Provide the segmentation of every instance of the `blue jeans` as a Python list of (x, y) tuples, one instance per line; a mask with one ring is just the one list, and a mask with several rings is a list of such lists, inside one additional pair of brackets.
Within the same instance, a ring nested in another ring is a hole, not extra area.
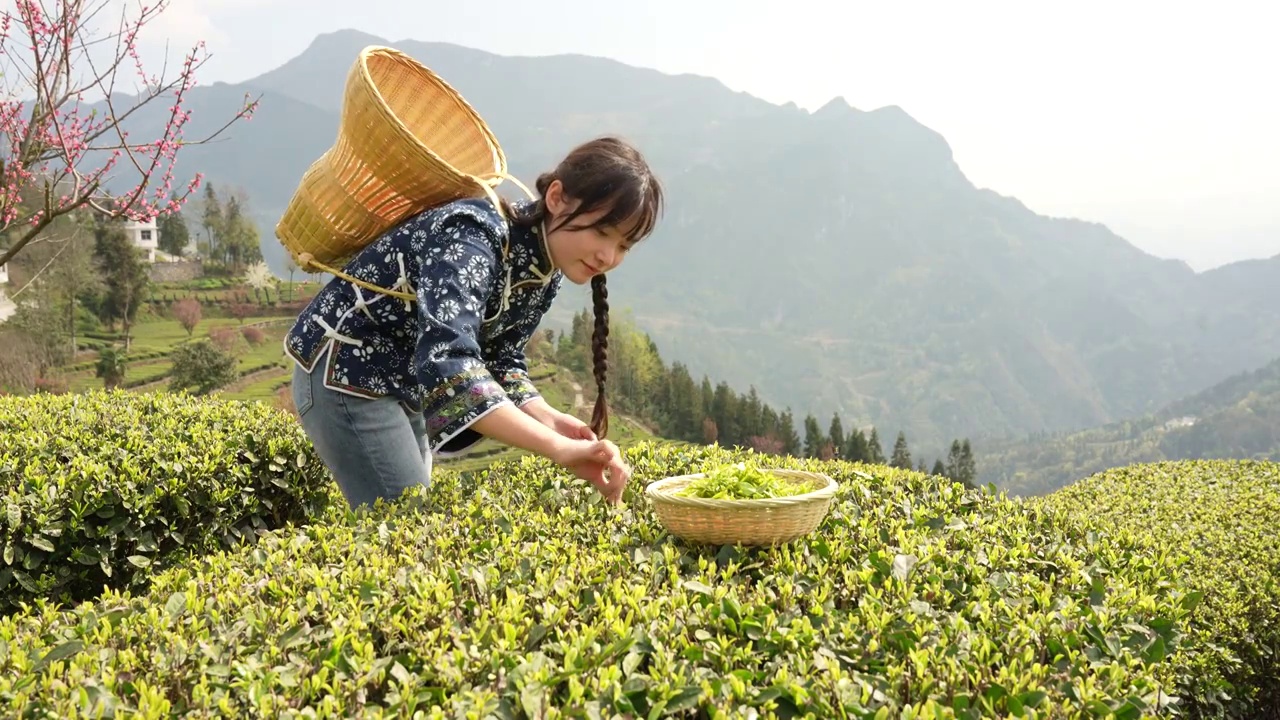
[(310, 375), (295, 363), (292, 385), (293, 400), (303, 428), (352, 508), (383, 498), (389, 501), (398, 498), (409, 486), (430, 484), (432, 461), (425, 437), (425, 422), (421, 412), (414, 412), (395, 398), (361, 398), (327, 388), (323, 383), (327, 357), (322, 355)]

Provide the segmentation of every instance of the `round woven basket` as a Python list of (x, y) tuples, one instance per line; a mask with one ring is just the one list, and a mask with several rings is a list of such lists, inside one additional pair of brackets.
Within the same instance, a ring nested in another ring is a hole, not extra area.
[(811, 533), (825, 518), (838, 487), (835, 480), (823, 474), (790, 469), (762, 468), (766, 472), (797, 480), (821, 479), (825, 484), (816, 490), (803, 494), (778, 498), (729, 500), (679, 496), (675, 494), (696, 478), (703, 477), (702, 473), (665, 478), (649, 485), (645, 492), (662, 524), (672, 534), (691, 542), (719, 544), (770, 545), (785, 543)]
[(463, 197), (488, 195), (495, 198), (492, 187), (507, 177), (507, 159), (496, 138), (482, 118), (451, 85), (408, 55), (389, 47), (371, 46), (361, 51), (347, 78), (338, 135), (334, 144), (308, 168), (276, 227), (277, 237), (300, 265), (342, 265), (386, 230), (418, 211)]

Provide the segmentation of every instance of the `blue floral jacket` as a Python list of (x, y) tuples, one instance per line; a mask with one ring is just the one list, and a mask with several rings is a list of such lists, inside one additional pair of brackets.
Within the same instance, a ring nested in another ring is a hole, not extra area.
[[(511, 227), (488, 199), (462, 199), (412, 216), (361, 250), (343, 269), (346, 274), (382, 288), (412, 292), (418, 302), (368, 290), (342, 278), (333, 278), (304, 309), (284, 341), (286, 352), (309, 373), (327, 349), (324, 385), (359, 397), (395, 397), (412, 411), (424, 413), (430, 450), (443, 456), (461, 453), (483, 438), (468, 426), (496, 407), (510, 402), (520, 406), (540, 395), (530, 380), (523, 350), (555, 298), (563, 276), (553, 266), (540, 228)], [(515, 203), (516, 210), (525, 210), (528, 201)]]

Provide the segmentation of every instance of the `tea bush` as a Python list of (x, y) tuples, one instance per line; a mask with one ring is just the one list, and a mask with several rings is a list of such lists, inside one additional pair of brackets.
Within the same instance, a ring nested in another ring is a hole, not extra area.
[(594, 490), (530, 456), (474, 474), (439, 473), (434, 487), (393, 505), (266, 534), (253, 546), (210, 555), (160, 574), (140, 598), (112, 591), (69, 612), (44, 607), (0, 620), (0, 705), (15, 717), (48, 718), (126, 711), (148, 717), (686, 717), (979, 718), (1142, 717), (1176, 709), (1170, 664), (1185, 648), (1181, 627), (1198, 599), (1173, 583), (1176, 552), (1149, 548), (1131, 526), (1087, 533), (1074, 512), (1031, 506), (936, 478), (891, 468), (787, 459), (780, 465), (827, 471), (842, 482), (836, 503), (818, 532), (802, 541), (771, 549), (690, 546), (665, 534), (640, 494), (649, 481), (745, 456), (722, 449), (640, 446), (626, 451), (637, 473), (621, 509), (601, 504)]
[(1280, 717), (1280, 464), (1250, 461), (1191, 461), (1135, 466), (1111, 470), (1058, 491), (1044, 499), (1044, 506), (1077, 514), (1094, 532), (1126, 527), (1152, 553), (1165, 552), (1177, 567), (1172, 579), (1205, 598), (1189, 619), (1185, 644), (1178, 660), (1179, 681), (1204, 716), (1247, 718)]
[(296, 422), (286, 414), (259, 403), (239, 403), (172, 395), (97, 391), (93, 393), (0, 398), (0, 546), (0, 610), (10, 612), (18, 603), (40, 597), (71, 603), (95, 596), (106, 586), (126, 589), (187, 554), (210, 552), (273, 528), (314, 516), (332, 499), (328, 476)]

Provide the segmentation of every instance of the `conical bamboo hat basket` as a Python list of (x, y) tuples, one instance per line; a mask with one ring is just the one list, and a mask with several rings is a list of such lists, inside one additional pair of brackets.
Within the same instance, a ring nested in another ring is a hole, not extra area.
[[(276, 227), (276, 235), (302, 269), (319, 270), (346, 277), (331, 266), (343, 264), (388, 229), (413, 214), (459, 198), (486, 195), (496, 201), (495, 185), (509, 178), (528, 195), (530, 190), (507, 173), (507, 160), (500, 144), (481, 116), (452, 86), (422, 64), (394, 48), (371, 46), (362, 50), (348, 75), (336, 143), (308, 168)], [(380, 288), (375, 289), (394, 295), (405, 295)]]

